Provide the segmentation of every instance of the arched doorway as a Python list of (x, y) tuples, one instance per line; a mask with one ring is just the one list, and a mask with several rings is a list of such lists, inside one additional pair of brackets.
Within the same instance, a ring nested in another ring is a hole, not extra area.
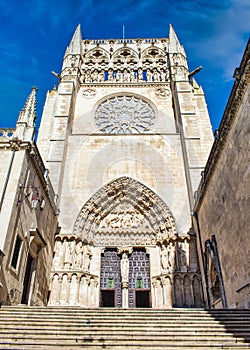
[(123, 177), (113, 181), (98, 191), (84, 206), (80, 212), (74, 226), (74, 235), (79, 237), (93, 247), (92, 252), (99, 251), (99, 269), (91, 272), (99, 276), (99, 305), (103, 307), (151, 307), (152, 301), (150, 267), (152, 263), (160, 254), (160, 242), (177, 236), (174, 220), (170, 211), (164, 202), (151, 190), (136, 180), (127, 177)]
[(61, 234), (56, 237), (55, 254), (53, 263), (50, 305), (78, 305), (86, 307), (151, 307), (155, 308), (192, 307), (202, 306), (202, 298), (199, 267), (196, 250), (195, 236), (191, 234), (178, 235), (173, 217), (166, 204), (151, 190), (136, 180), (126, 177), (122, 177), (113, 181), (102, 188), (89, 199), (80, 211), (76, 220), (72, 234)]

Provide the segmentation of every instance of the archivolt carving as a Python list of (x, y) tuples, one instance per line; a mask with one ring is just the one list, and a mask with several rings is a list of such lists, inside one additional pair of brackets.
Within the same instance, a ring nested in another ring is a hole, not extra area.
[(81, 210), (76, 220), (74, 227), (74, 235), (81, 236), (81, 238), (94, 243), (94, 245), (141, 245), (151, 245), (177, 235), (177, 233), (173, 217), (170, 211), (164, 202), (151, 190), (142, 184), (135, 180), (127, 177), (122, 177), (113, 181), (98, 191), (84, 206)]

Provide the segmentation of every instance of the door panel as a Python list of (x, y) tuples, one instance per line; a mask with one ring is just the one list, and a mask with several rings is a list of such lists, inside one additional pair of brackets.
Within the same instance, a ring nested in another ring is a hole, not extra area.
[(134, 249), (132, 254), (129, 257), (129, 289), (128, 293), (129, 295), (129, 307), (150, 307), (150, 273), (149, 256), (146, 254), (145, 249)]
[(112, 297), (114, 301), (114, 307), (122, 307), (121, 279), (120, 270), (120, 257), (119, 257), (116, 249), (106, 249), (104, 253), (101, 256), (101, 268), (100, 289), (101, 287), (100, 296), (100, 306), (104, 306), (111, 307), (112, 301)]

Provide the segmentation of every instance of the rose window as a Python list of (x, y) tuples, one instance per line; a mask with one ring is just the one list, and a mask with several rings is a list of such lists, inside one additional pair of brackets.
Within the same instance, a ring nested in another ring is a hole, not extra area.
[(135, 134), (149, 132), (154, 124), (155, 120), (155, 113), (152, 107), (146, 102), (140, 98), (133, 96), (116, 96), (107, 100), (100, 104), (96, 110), (95, 115), (95, 122), (98, 129), (102, 132), (108, 134)]

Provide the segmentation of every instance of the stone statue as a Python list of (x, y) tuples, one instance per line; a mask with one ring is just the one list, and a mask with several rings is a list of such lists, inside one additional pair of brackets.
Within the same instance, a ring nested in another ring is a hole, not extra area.
[(168, 260), (169, 270), (173, 271), (175, 268), (175, 249), (174, 245), (170, 245), (170, 244), (169, 242), (168, 249)]
[(58, 239), (55, 243), (55, 250), (54, 250), (55, 252), (53, 260), (53, 267), (56, 268), (60, 268), (63, 262), (62, 261), (62, 250), (63, 246), (61, 241), (59, 240)]
[(166, 81), (166, 76), (165, 72), (163, 68), (161, 68), (160, 71), (160, 80), (162, 81)]
[(143, 81), (144, 80), (143, 77), (143, 72), (142, 68), (138, 68), (138, 77), (137, 75), (138, 81)]
[(80, 241), (76, 244), (75, 249), (75, 266), (79, 268), (83, 267), (82, 266), (83, 252), (83, 246), (81, 241)]
[(160, 79), (160, 75), (157, 69), (155, 68), (154, 67), (153, 74), (153, 78), (154, 82), (158, 82)]
[(146, 73), (147, 79), (148, 82), (152, 82), (152, 77), (153, 77), (152, 73), (150, 69), (147, 69)]
[(85, 82), (87, 83), (91, 82), (91, 73), (90, 69), (88, 69), (85, 76)]
[(71, 66), (71, 67), (75, 67), (77, 64), (77, 60), (75, 56), (73, 55), (70, 60)]
[(73, 251), (72, 242), (67, 242), (65, 256), (64, 261), (64, 265), (72, 266), (70, 265), (72, 265)]
[(184, 246), (180, 245), (178, 250), (179, 256), (180, 268), (183, 269), (187, 269), (188, 264), (187, 263), (187, 255), (186, 250), (182, 247)]
[(111, 67), (108, 71), (108, 81), (112, 81), (113, 79), (113, 71)]
[(162, 246), (160, 257), (161, 255), (161, 265), (163, 270), (166, 270), (168, 268), (169, 264), (169, 253), (166, 246), (164, 244), (163, 247)]
[(83, 83), (85, 82), (85, 74), (83, 70), (80, 78), (80, 82)]
[(129, 82), (130, 80), (130, 76), (128, 71), (126, 70), (128, 69), (124, 69), (123, 76), (123, 81), (125, 82)]
[(135, 80), (134, 70), (131, 70), (130, 73), (130, 82), (134, 82)]
[(121, 70), (118, 69), (116, 75), (116, 81), (118, 82), (122, 82), (123, 78), (123, 76)]
[(97, 82), (98, 80), (98, 71), (95, 69), (92, 75), (92, 80), (93, 82)]
[(176, 66), (180, 64), (180, 56), (178, 54), (174, 53), (173, 56), (173, 61)]
[(98, 73), (98, 82), (104, 82), (105, 78), (105, 73), (103, 69)]
[(128, 282), (129, 268), (129, 262), (128, 257), (126, 253), (124, 253), (122, 254), (121, 265), (121, 276), (122, 282)]
[(91, 247), (89, 245), (85, 245), (83, 248), (83, 267), (84, 271), (89, 272), (90, 264), (90, 260), (92, 256)]

